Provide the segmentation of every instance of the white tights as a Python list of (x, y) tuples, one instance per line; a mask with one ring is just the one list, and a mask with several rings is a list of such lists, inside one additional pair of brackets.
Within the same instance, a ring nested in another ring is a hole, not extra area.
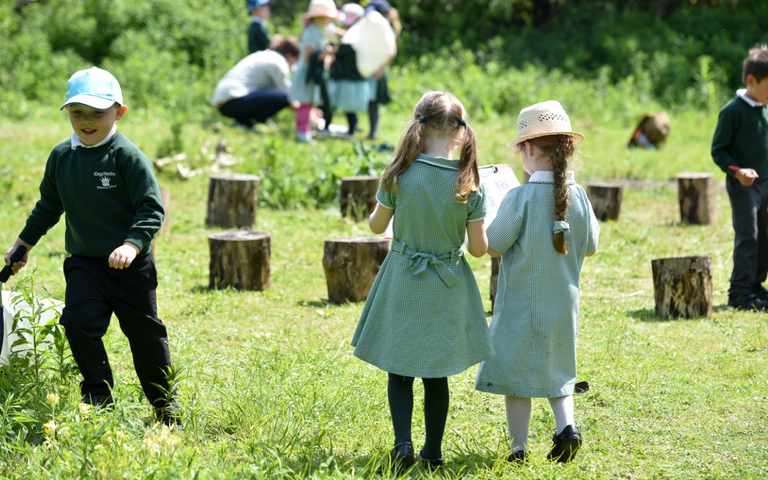
[[(529, 427), (531, 411), (531, 398), (505, 396), (506, 413), (512, 450), (527, 450)], [(567, 425), (575, 425), (573, 395), (566, 396), (548, 399), (556, 422), (556, 428), (558, 435)]]

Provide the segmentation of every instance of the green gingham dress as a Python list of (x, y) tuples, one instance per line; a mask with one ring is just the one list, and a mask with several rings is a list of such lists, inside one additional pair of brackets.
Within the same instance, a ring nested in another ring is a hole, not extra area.
[(486, 214), (484, 188), (470, 194), (466, 203), (455, 202), (453, 195), (459, 161), (427, 156), (420, 154), (398, 180), (399, 194), (379, 188), (376, 198), (381, 205), (395, 210), (392, 247), (373, 283), (352, 341), (355, 356), (388, 372), (408, 377), (439, 378), (457, 374), (493, 355), (493, 348), (479, 290), (472, 271), (464, 257), (463, 243), (468, 222), (483, 220)]
[[(527, 184), (513, 189), (506, 195), (499, 208), (497, 216), (487, 230), (489, 247), (502, 253), (493, 319), (490, 327), (496, 356), (480, 365), (475, 388), (485, 392), (526, 398), (537, 397), (554, 398), (573, 394), (576, 375), (576, 349), (580, 292), (579, 275), (585, 255), (598, 249), (599, 226), (585, 191), (575, 183), (571, 171), (568, 178), (569, 206), (565, 222), (555, 222), (554, 189), (551, 172), (536, 172)], [(554, 232), (557, 228), (570, 231), (566, 236), (568, 255), (562, 255), (553, 248)]]

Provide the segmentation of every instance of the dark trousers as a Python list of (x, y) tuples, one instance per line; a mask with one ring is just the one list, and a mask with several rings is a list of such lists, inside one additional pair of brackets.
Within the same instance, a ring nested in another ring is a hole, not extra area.
[(157, 315), (156, 299), (157, 273), (151, 254), (136, 258), (130, 267), (121, 270), (109, 268), (107, 259), (78, 256), (67, 258), (64, 263), (64, 271), (66, 282), (65, 304), (60, 321), (63, 326), (75, 360), (83, 376), (81, 391), (84, 396), (109, 395), (114, 385), (114, 380), (102, 339), (107, 331), (113, 311), (119, 321), (121, 329), (129, 341), (136, 372), (144, 392), (151, 404), (159, 408), (164, 407), (166, 396), (154, 383), (167, 390), (168, 382), (165, 373), (171, 364), (166, 328)]
[(243, 97), (230, 100), (220, 107), (219, 110), (223, 115), (234, 119), (239, 123), (251, 127), (255, 123), (264, 123), (272, 116), (276, 114), (281, 110), (289, 105), (288, 94), (286, 91), (278, 89), (264, 89), (262, 90), (254, 91)]
[(768, 274), (768, 178), (757, 178), (750, 187), (743, 187), (738, 180), (728, 175), (726, 179), (726, 188), (730, 198), (735, 236), (733, 259), (734, 266), (730, 282), (729, 296), (738, 297), (753, 292), (755, 288), (765, 282)]

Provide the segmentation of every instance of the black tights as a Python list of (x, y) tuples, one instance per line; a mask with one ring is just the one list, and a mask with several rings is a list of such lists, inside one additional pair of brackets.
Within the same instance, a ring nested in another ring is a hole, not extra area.
[[(441, 446), (447, 418), (449, 403), (448, 377), (441, 378), (422, 378), (425, 392), (424, 399), (424, 413), (426, 432), (425, 442), (422, 452), (424, 458), (442, 458)], [(413, 408), (413, 377), (406, 377), (389, 373), (388, 388), (388, 397), (393, 424), (396, 445), (411, 438), (411, 420)]]

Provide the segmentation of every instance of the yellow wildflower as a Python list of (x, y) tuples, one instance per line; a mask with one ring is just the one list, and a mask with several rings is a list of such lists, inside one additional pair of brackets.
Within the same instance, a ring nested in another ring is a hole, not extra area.
[(50, 420), (50, 421), (44, 424), (43, 426), (45, 430), (46, 437), (52, 437), (55, 432), (57, 427), (56, 423), (52, 420)]
[(78, 406), (79, 413), (83, 414), (87, 414), (90, 413), (91, 407), (91, 405), (81, 402), (80, 402)]
[(54, 406), (58, 404), (60, 400), (60, 396), (54, 393), (48, 393), (45, 401), (52, 406)]

